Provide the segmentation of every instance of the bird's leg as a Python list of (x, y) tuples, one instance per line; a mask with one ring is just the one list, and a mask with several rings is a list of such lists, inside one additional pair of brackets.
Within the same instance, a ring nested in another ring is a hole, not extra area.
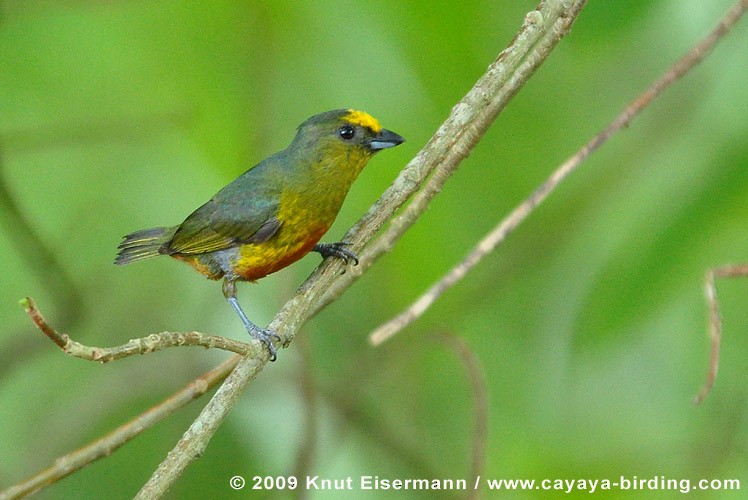
[(358, 256), (353, 252), (344, 248), (352, 244), (350, 242), (342, 241), (341, 242), (329, 243), (319, 243), (314, 246), (313, 251), (321, 254), (323, 258), (330, 257), (334, 257), (342, 259), (346, 265), (351, 261), (353, 261), (353, 265), (358, 265), (359, 261)]
[(277, 358), (277, 350), (273, 343), (274, 340), (281, 341), (280, 337), (276, 334), (268, 330), (260, 328), (250, 321), (238, 302), (236, 295), (235, 281), (225, 278), (223, 283), (222, 290), (226, 299), (237, 313), (248, 332), (250, 336), (263, 343), (267, 348), (270, 354), (270, 361), (275, 361)]

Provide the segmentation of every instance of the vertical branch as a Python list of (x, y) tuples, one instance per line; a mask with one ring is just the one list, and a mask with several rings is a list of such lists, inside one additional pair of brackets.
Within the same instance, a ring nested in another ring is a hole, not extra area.
[[(487, 385), (482, 367), (478, 358), (462, 338), (452, 334), (444, 334), (437, 337), (451, 349), (463, 366), (467, 376), (473, 398), (474, 426), (468, 484), (475, 484), (477, 479), (482, 475), (485, 466), (489, 424), (488, 413), (489, 406)], [(466, 497), (471, 499), (479, 497), (480, 489), (472, 489)]]
[(703, 401), (712, 389), (717, 375), (719, 363), (721, 345), (722, 327), (721, 318), (715, 283), (715, 278), (743, 277), (748, 276), (748, 264), (740, 264), (710, 269), (705, 273), (705, 296), (709, 311), (710, 361), (706, 379), (704, 384), (697, 395), (693, 398), (693, 403), (697, 405)]

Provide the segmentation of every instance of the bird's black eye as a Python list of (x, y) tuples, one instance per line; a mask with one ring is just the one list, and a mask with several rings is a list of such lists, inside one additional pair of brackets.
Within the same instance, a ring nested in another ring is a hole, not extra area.
[(355, 134), (355, 130), (353, 126), (349, 125), (344, 125), (339, 128), (338, 133), (341, 138), (345, 140), (349, 140), (353, 138)]

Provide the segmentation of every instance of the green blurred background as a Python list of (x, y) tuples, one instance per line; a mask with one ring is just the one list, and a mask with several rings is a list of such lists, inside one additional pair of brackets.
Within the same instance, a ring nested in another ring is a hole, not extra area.
[[(492, 226), (713, 26), (732, 1), (589, 2), (571, 33), (504, 112), (416, 226), (350, 290), (305, 327), (293, 345), (253, 383), (205, 451), (170, 492), (173, 498), (235, 497), (227, 482), (232, 475), (288, 475), (303, 471), (330, 478), (367, 474), (393, 478), (467, 477), (475, 413), (465, 367), (434, 333), (459, 335), (470, 347), (485, 373), (489, 403), (486, 478), (738, 478), (748, 489), (748, 279), (719, 282), (725, 329), (720, 373), (714, 391), (700, 408), (689, 404), (706, 375), (708, 352), (702, 278), (707, 267), (748, 260), (748, 21), (737, 27), (704, 63), (597, 153), (502, 245), (412, 327), (378, 349), (367, 344), (367, 332), (398, 312), (460, 259)], [(186, 347), (103, 365), (68, 358), (33, 329), (16, 301), (31, 294), (52, 324), (86, 344), (109, 346), (162, 330), (196, 330), (243, 339), (246, 334), (215, 284), (168, 258), (121, 268), (111, 265), (120, 236), (135, 229), (178, 222), (246, 168), (286, 145), (302, 119), (337, 107), (360, 107), (408, 139), (405, 145), (377, 156), (356, 183), (326, 241), (338, 239), (380, 194), (510, 40), (535, 2), (361, 0), (356, 2), (21, 1), (0, 1), (0, 139), (3, 191), (0, 218), (0, 416), (0, 488), (6, 487), (137, 415), (226, 358), (227, 354)], [(43, 491), (39, 498), (100, 497), (129, 498), (138, 490), (206, 402), (203, 398), (102, 460)], [(266, 324), (320, 260), (316, 254), (256, 284), (240, 286), (240, 300), (255, 322)], [(303, 470), (297, 464), (311, 434), (315, 444)], [(739, 492), (710, 492), (695, 498), (738, 498)]]

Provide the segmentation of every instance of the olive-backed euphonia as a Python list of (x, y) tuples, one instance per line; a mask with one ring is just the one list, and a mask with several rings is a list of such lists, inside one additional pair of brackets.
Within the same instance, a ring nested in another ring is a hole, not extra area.
[(119, 245), (115, 263), (120, 265), (164, 254), (185, 262), (210, 279), (224, 279), (222, 289), (225, 297), (239, 315), (249, 334), (267, 346), (272, 361), (277, 357), (273, 340), (279, 338), (272, 331), (260, 328), (250, 321), (237, 301), (235, 281), (255, 281), (287, 266), (312, 251), (328, 256), (357, 261), (355, 254), (346, 248), (347, 242), (317, 243), (333, 223), (353, 182), (373, 155), (380, 150), (401, 144), (404, 140), (400, 135), (382, 128), (376, 119), (364, 112), (348, 109), (339, 109), (315, 115), (302, 123), (290, 145), (285, 149), (260, 162), (226, 186), (177, 226), (141, 230), (127, 235)]

